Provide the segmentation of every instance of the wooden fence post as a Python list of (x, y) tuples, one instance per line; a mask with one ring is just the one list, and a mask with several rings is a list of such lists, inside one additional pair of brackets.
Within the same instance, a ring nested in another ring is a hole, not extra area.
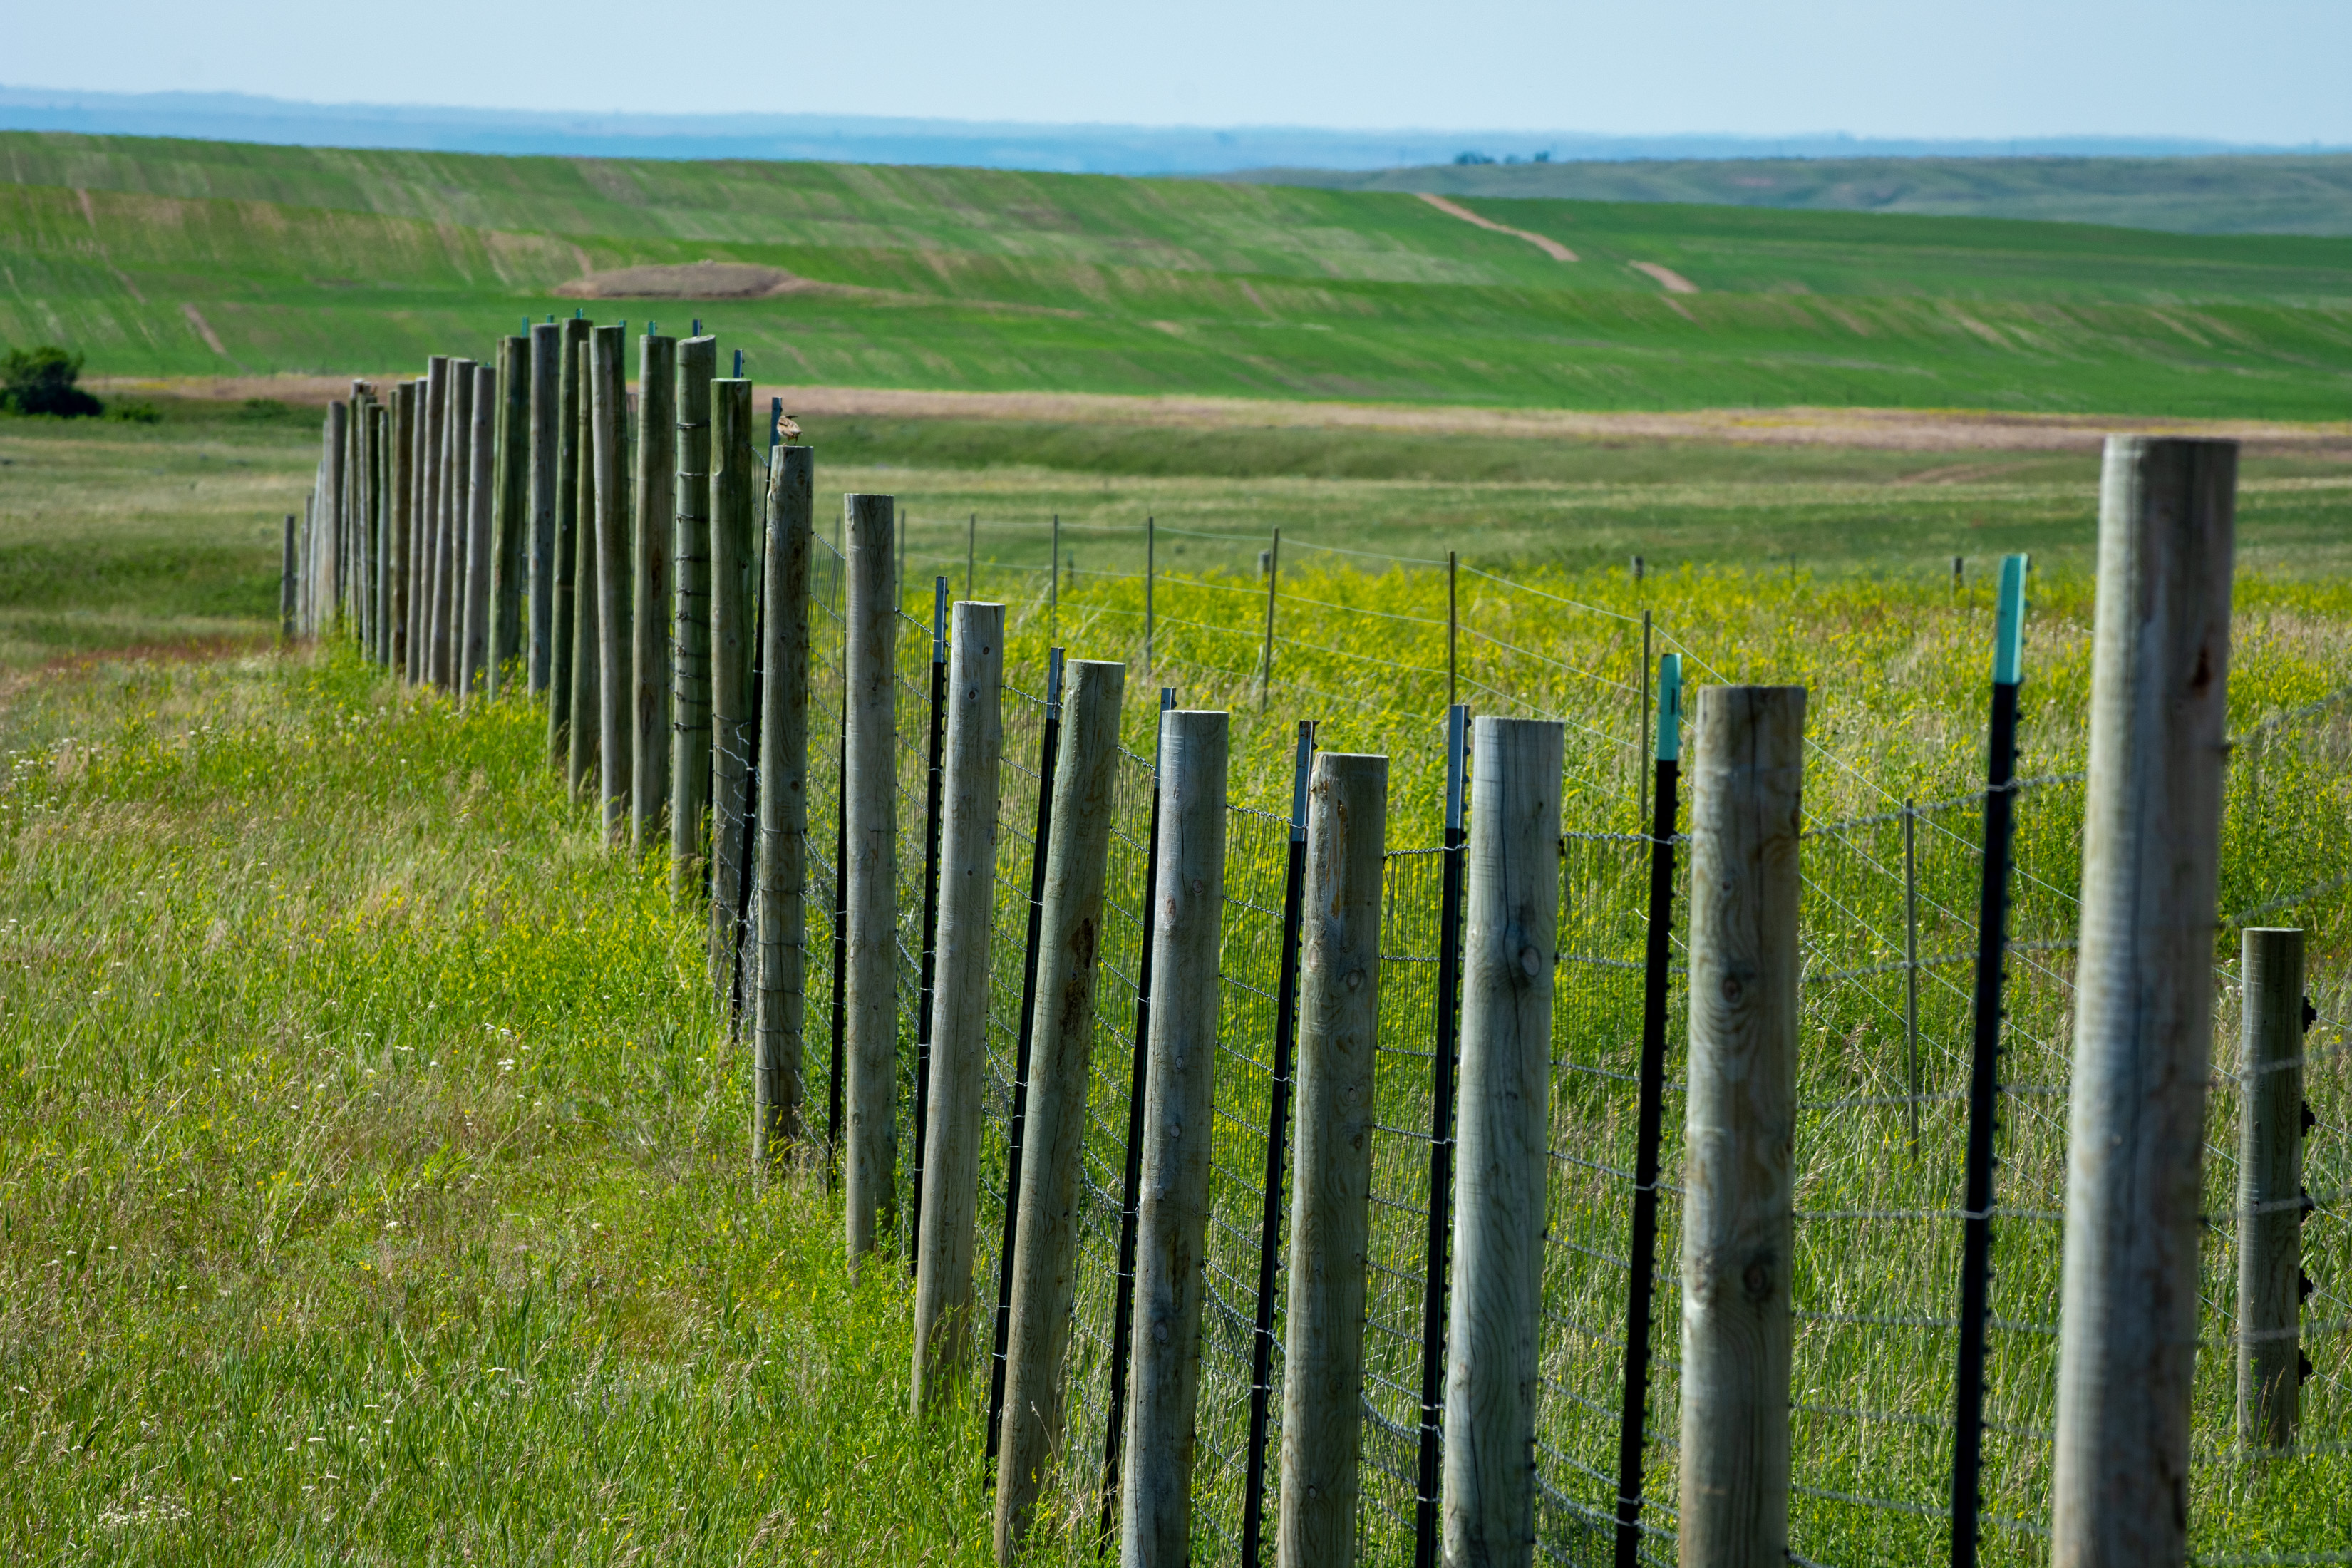
[(1192, 1503), (1205, 1279), (1224, 878), (1229, 716), (1220, 711), (1170, 710), (1161, 718), (1159, 862), (1149, 910), (1154, 951), (1130, 1366), (1120, 1507), (1120, 1561), (1124, 1568), (1181, 1568), (1192, 1560)]
[[(755, 1007), (753, 1158), (763, 1170), (780, 1152), (779, 1144), (800, 1137), (804, 1097), (802, 1043), (804, 1020), (806, 941), (805, 909), (811, 577), (813, 542), (814, 453), (808, 447), (791, 447), (774, 452), (767, 493), (761, 628), (762, 709), (761, 721), (757, 928), (761, 942)], [(656, 485), (670, 469), (667, 454), (647, 477)]]
[(632, 607), (633, 555), (626, 502), (625, 327), (599, 326), (592, 333), (590, 400), (594, 501), (598, 742), (600, 822), (607, 843), (625, 842), (631, 803), (635, 736), (633, 664), (635, 633)]
[(926, 1161), (919, 1206), (910, 1405), (919, 1415), (947, 1406), (968, 1363), (974, 1319), (973, 1265), (978, 1194), (1000, 796), (1004, 605), (967, 602), (953, 606), (943, 786), (938, 944), (935, 963)]
[(392, 508), (387, 533), (385, 618), (386, 622), (386, 663), (396, 678), (406, 679), (411, 563), (417, 472), (415, 459), (420, 390), (417, 383), (405, 380), (394, 388)]
[[(709, 913), (709, 958), (711, 984), (730, 1003), (748, 840), (748, 822), (754, 611), (752, 574), (756, 551), (751, 382), (729, 378), (711, 382), (711, 458), (709, 546), (712, 763), (710, 908)], [(880, 852), (887, 865), (892, 847), (886, 838)]]
[(576, 410), (577, 526), (574, 545), (574, 607), (572, 647), (570, 742), (566, 775), (570, 797), (575, 805), (583, 803), (601, 790), (602, 700), (602, 601), (599, 596), (598, 477), (595, 467), (595, 333), (593, 328), (583, 334), (577, 352), (579, 391)]
[(412, 521), (408, 676), (412, 685), (421, 685), (433, 679), (431, 641), (433, 633), (432, 592), (436, 579), (440, 500), (446, 478), (442, 458), (446, 431), (449, 358), (431, 355), (419, 400), (416, 495), (417, 510)]
[(2244, 930), (2242, 938), (2242, 1029), (2237, 1377), (2239, 1437), (2248, 1448), (2287, 1449), (2294, 1441), (2303, 1363), (2299, 1325), (2303, 1287), (2301, 1233), (2305, 1215), (2301, 1153), (2305, 1115), (2303, 1037), (2308, 1024), (2305, 990), (2305, 933), (2300, 928)]
[(896, 994), (895, 644), (891, 497), (860, 494), (845, 497), (847, 568), (845, 777), (847, 924), (845, 1164), (847, 1246), (854, 1259), (875, 1247), (878, 1231), (895, 1213), (898, 1016)]
[(532, 325), (530, 342), (528, 494), (528, 689), (536, 696), (548, 692), (551, 680), (551, 651), (554, 645), (558, 484), (557, 480), (562, 391), (562, 327), (551, 321)]
[(2197, 1342), (2203, 1128), (2210, 1067), (2219, 848), (2224, 769), (2236, 445), (2232, 442), (2111, 436), (2103, 464), (2072, 1090), (2053, 1507), (2052, 1562), (2060, 1568), (2179, 1564), (2186, 1561), (2192, 1371)]
[(433, 460), (439, 472), (436, 510), (431, 523), (433, 532), (432, 577), (428, 613), (428, 679), (445, 690), (452, 684), (451, 620), (456, 569), (454, 515), (460, 504), (461, 475), (457, 454), (463, 450), (467, 403), (471, 384), (470, 362), (454, 357), (448, 361), (441, 395), (442, 413)]
[[(671, 789), (672, 742), (670, 619), (674, 613), (671, 560), (676, 525), (677, 341), (648, 332), (641, 341), (634, 520), (635, 586), (633, 603), (634, 724), (632, 851), (642, 855), (655, 845)], [(777, 491), (772, 472), (767, 510), (772, 552), (775, 542)], [(782, 606), (785, 614), (805, 617), (805, 584), (799, 599)], [(804, 627), (797, 677), (805, 687)], [(783, 526), (807, 532), (807, 518)]]
[(509, 667), (526, 657), (525, 630), (530, 526), (528, 491), (530, 431), (530, 339), (517, 335), (500, 341), (495, 384), (498, 391), (491, 580), (491, 631), (486, 666), (486, 693), (499, 697), (507, 683), (524, 672)]
[(284, 519), (279, 602), (281, 646), (290, 646), (294, 639), (295, 623), (297, 555), (296, 543), (297, 517), (289, 512)]
[(1456, 1230), (1449, 1297), (1443, 1517), (1444, 1554), (1448, 1564), (1526, 1564), (1533, 1552), (1534, 1416), (1547, 1173), (1554, 956), (1559, 912), (1562, 726), (1557, 721), (1481, 718), (1474, 723), (1454, 1207)]
[(1363, 1330), (1369, 1239), (1371, 1136), (1377, 1119), (1375, 1079), (1388, 758), (1318, 752), (1310, 790), (1285, 1369), (1277, 1552), (1283, 1568), (1352, 1568), (1356, 1556)]
[(464, 588), (470, 501), (470, 448), (476, 386), (475, 362), (458, 357), (451, 362), (447, 393), (449, 411), (444, 433), (442, 461), (446, 465), (436, 602), (436, 679), (445, 690), (457, 690), (462, 664)]
[(345, 401), (331, 401), (326, 419), (326, 477), (320, 506), (324, 513), (319, 531), (322, 546), (317, 563), (321, 628), (331, 627), (341, 611), (339, 591), (341, 564), (341, 552), (344, 514), (348, 502), (349, 432), (350, 410)]
[(370, 403), (368, 531), (366, 547), (367, 647), (371, 662), (384, 666), (389, 660), (387, 542), (392, 520), (391, 489), (394, 445), (394, 405), (380, 402)]
[(672, 899), (680, 905), (703, 893), (708, 865), (708, 818), (712, 778), (709, 644), (709, 496), (711, 385), (716, 373), (716, 340), (696, 335), (678, 345), (676, 425), (675, 527), (672, 559), (675, 584), (672, 706), (674, 716), (670, 814)]
[(579, 459), (580, 407), (583, 389), (579, 365), (590, 327), (578, 317), (562, 322), (557, 355), (553, 482), (555, 501), (550, 627), (548, 734), (551, 762), (570, 777), (571, 736), (573, 707), (574, 649), (579, 612), (578, 538), (580, 526)]
[(1718, 686), (1699, 690), (1694, 716), (1688, 1055), (1685, 1129), (1680, 1511), (1681, 1560), (1694, 1568), (1760, 1568), (1786, 1562), (1792, 1341), (1793, 1154), (1797, 1041), (1801, 814), (1805, 689)]
[(496, 368), (479, 363), (474, 367), (474, 386), (469, 413), (466, 525), (460, 535), (465, 542), (460, 689), (467, 700), (488, 689), (487, 669), (490, 647), (491, 588), (495, 560), (496, 433), (499, 396)]
[(996, 1558), (1006, 1568), (1017, 1558), (1053, 1458), (1062, 1448), (1065, 1360), (1073, 1300), (1076, 1190), (1086, 1123), (1097, 977), (1116, 774), (1124, 666), (1098, 661), (1070, 661), (1064, 714), (1064, 742), (1053, 782), (1055, 803), (1040, 938), (1026, 1134), (1015, 1252), (1012, 1258), (1013, 1308), (995, 1515)]
[(352, 382), (345, 434), (346, 444), (336, 562), (335, 601), (343, 618), (342, 636), (356, 647), (364, 647), (364, 596), (361, 592), (364, 568), (362, 547), (368, 491), (366, 479), (368, 465), (367, 444), (370, 428), (368, 388), (364, 381)]
[(449, 434), (454, 407), (454, 388), (461, 362), (447, 356), (436, 356), (437, 378), (428, 375), (428, 412), (425, 461), (430, 476), (428, 513), (420, 521), (420, 536), (424, 549), (418, 566), (417, 588), (421, 591), (417, 632), (419, 637), (418, 679), (421, 683), (438, 685), (443, 681), (437, 642), (442, 636), (443, 587), (447, 571), (445, 527), (453, 480), (448, 457)]

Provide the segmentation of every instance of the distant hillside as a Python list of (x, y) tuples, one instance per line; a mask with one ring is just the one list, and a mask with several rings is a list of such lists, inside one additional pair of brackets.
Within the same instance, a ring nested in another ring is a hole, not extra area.
[(1399, 167), (1370, 172), (1267, 167), (1221, 178), (1349, 191), (1399, 191), (1519, 199), (1692, 203), (1790, 209), (1995, 217), (2122, 226), (2182, 233), (2352, 236), (2352, 153), (2179, 157), (2114, 156), (1814, 157), (1506, 163)]
[(1187, 394), (1607, 409), (1832, 405), (2318, 419), (2352, 415), (2352, 239), (2175, 235), (2061, 224), (1658, 204), (1449, 198), (1256, 184), (835, 163), (528, 158), (0, 132), (0, 341), (66, 342), (106, 375), (393, 372), (453, 348), (484, 353), (525, 319), (581, 310), (679, 331), (698, 316), (765, 381), (915, 389)]

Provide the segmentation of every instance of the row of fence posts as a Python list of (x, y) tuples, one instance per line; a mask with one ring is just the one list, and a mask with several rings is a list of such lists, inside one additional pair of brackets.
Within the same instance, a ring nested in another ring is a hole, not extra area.
[[(709, 902), (712, 982), (740, 1012), (750, 975), (756, 1159), (812, 1144), (802, 1120), (814, 458), (771, 446), (759, 529), (751, 384), (716, 376), (716, 340), (644, 339), (635, 442), (628, 440), (620, 328), (558, 322), (501, 342), (496, 367), (439, 358), (385, 401), (361, 383), (329, 410), (319, 481), (303, 530), (289, 517), (281, 612), (301, 632), (338, 623), (376, 659), (415, 680), (493, 695), (514, 672), (548, 702), (550, 748), (609, 839), (647, 848), (667, 816), (675, 892)], [(2231, 443), (2118, 437), (2105, 458), (2053, 1479), (2055, 1560), (2081, 1563), (2185, 1562), (2202, 1130), (2224, 746), (2235, 448)], [(1685, 1563), (1779, 1563), (1786, 1559), (1804, 691), (1801, 687), (1701, 689), (1690, 708), (1692, 819), (1685, 837), (1680, 666), (1661, 660), (1654, 763), (1644, 784), (1652, 853), (1615, 1558), (1637, 1561), (1643, 1534), (1650, 1325), (1665, 1082), (1675, 882), (1681, 845), (1691, 855), (1677, 1537)], [(1416, 1559), (1527, 1563), (1533, 1542), (1563, 726), (1449, 712)], [(1285, 1564), (1353, 1562), (1388, 759), (1318, 752), (1300, 725), (1286, 867), (1242, 1545), (1255, 1563), (1270, 1460), (1278, 1464), (1276, 1554)], [(1189, 1562), (1216, 1055), (1229, 715), (1160, 705), (1101, 1524), (1130, 1565)], [(989, 1392), (1001, 1561), (1019, 1554), (1062, 1449), (1075, 1225), (1126, 668), (1053, 651), (1041, 765)], [(910, 1396), (919, 1413), (959, 1399), (985, 1307), (974, 1289), (1006, 610), (934, 590), (913, 1213), (906, 1217), (915, 1310)], [(840, 1165), (853, 1259), (869, 1257), (896, 1222), (896, 623), (899, 572), (891, 497), (847, 497), (834, 1056), (824, 1142)], [(2293, 1437), (2300, 1271), (2301, 1035), (2308, 1021), (2299, 931), (2248, 931), (2239, 1422), (2249, 1441), (2284, 1447)], [(2024, 559), (2004, 563), (1992, 675), (1967, 1163), (1951, 1554), (1975, 1562)], [(1280, 1454), (1268, 1455), (1269, 1370), (1286, 1163), (1288, 1300)]]

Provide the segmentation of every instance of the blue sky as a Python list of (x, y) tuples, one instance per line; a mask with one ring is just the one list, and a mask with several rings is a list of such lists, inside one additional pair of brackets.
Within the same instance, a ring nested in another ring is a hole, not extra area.
[(811, 6), (700, 0), (658, 7), (603, 1), (396, 0), (393, 5), (284, 4), (271, 0), (117, 0), (102, 5), (0, 0), (0, 82), (118, 91), (245, 91), (307, 100), (590, 110), (861, 113), (1047, 122), (1531, 129), (1621, 133), (1848, 132), (1864, 136), (1986, 138), (2064, 134), (2178, 136), (2264, 143), (2352, 142), (2352, 0), (1654, 0), (1648, 5), (1496, 0), (1434, 6), (1375, 0), (1195, 0), (1181, 5), (1048, 0), (993, 5), (932, 0), (851, 0)]

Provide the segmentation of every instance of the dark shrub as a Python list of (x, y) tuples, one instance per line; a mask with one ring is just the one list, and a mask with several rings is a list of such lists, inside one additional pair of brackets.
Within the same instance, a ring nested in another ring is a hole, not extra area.
[(84, 357), (50, 344), (26, 350), (11, 350), (0, 364), (0, 374), (5, 374), (5, 390), (0, 390), (0, 410), (23, 415), (49, 415), (67, 417), (99, 416), (105, 408), (98, 398), (76, 385)]

